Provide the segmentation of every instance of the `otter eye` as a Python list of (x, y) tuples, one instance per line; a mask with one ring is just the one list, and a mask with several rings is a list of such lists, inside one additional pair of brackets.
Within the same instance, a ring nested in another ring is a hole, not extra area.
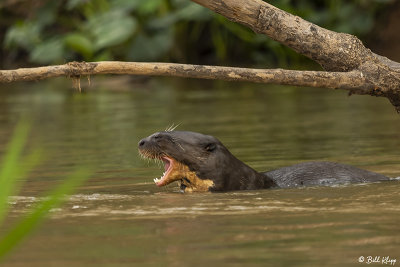
[(155, 135), (154, 138), (157, 142), (158, 141), (162, 139), (162, 136), (160, 135)]
[(206, 145), (205, 149), (206, 151), (211, 152), (215, 150), (216, 149), (216, 145), (214, 143), (210, 143)]

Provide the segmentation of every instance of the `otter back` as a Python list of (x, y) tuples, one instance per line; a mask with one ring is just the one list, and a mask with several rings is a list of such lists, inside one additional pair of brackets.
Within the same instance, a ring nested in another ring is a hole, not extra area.
[(341, 184), (375, 182), (389, 180), (389, 178), (383, 175), (344, 164), (332, 162), (306, 162), (266, 172), (263, 173), (273, 179), (278, 186), (283, 188), (303, 186), (325, 186)]

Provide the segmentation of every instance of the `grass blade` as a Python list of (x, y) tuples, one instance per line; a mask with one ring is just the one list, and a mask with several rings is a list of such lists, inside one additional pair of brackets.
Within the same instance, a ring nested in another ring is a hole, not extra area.
[(19, 160), (18, 160), (26, 142), (30, 126), (27, 122), (20, 122), (17, 126), (12, 139), (8, 145), (6, 154), (3, 159), (2, 165), (0, 169), (0, 225), (6, 215), (8, 204), (8, 197), (14, 193), (16, 189), (19, 176), (23, 171), (21, 173), (21, 166), (19, 166)]
[(81, 168), (76, 171), (71, 175), (60, 185), (53, 191), (49, 195), (47, 198), (37, 205), (29, 215), (23, 219), (0, 240), (0, 259), (2, 258), (15, 246), (35, 228), (45, 217), (49, 212), (52, 209), (59, 206), (63, 201), (66, 195), (71, 194), (76, 187), (81, 184), (84, 180), (88, 179), (91, 174), (90, 170), (86, 168)]

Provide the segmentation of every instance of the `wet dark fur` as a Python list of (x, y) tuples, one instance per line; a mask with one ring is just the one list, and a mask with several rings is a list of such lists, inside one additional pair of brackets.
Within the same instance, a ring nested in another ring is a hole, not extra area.
[(307, 162), (266, 172), (257, 172), (231, 154), (227, 148), (215, 137), (194, 132), (178, 131), (169, 131), (164, 132), (159, 132), (141, 140), (139, 143), (139, 149), (146, 151), (153, 155), (167, 155), (188, 166), (190, 170), (195, 172), (199, 178), (212, 180), (215, 185), (208, 190), (213, 191), (246, 190), (263, 189), (274, 187), (280, 187), (285, 188), (303, 186), (335, 185), (339, 184), (371, 182), (389, 180), (386, 176), (347, 165), (338, 163), (328, 162)]

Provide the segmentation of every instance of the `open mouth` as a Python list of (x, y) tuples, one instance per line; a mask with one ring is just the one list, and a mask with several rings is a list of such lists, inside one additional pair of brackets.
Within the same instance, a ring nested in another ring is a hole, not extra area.
[(189, 192), (198, 191), (208, 191), (210, 187), (214, 186), (213, 181), (208, 179), (201, 179), (197, 176), (195, 172), (190, 170), (188, 166), (176, 160), (170, 156), (164, 154), (154, 153), (144, 150), (139, 150), (139, 154), (143, 157), (162, 161), (164, 165), (164, 172), (162, 175), (162, 177), (153, 179), (154, 183), (159, 187), (167, 185), (175, 181), (180, 181), (180, 188), (182, 192), (191, 191)]
[(167, 156), (163, 156), (162, 155), (161, 160), (164, 164), (164, 172), (162, 176), (162, 177), (154, 179), (155, 184), (160, 187), (163, 186), (164, 186), (178, 179), (174, 179), (172, 174), (176, 164), (176, 161), (172, 158)]
[(174, 158), (163, 153), (155, 153), (151, 151), (139, 149), (139, 154), (144, 158), (153, 159), (157, 161), (161, 161), (164, 165), (164, 171), (161, 177), (153, 179), (154, 183), (159, 187), (167, 185), (175, 181), (177, 181), (185, 177), (187, 167), (186, 167), (181, 163), (174, 159)]

